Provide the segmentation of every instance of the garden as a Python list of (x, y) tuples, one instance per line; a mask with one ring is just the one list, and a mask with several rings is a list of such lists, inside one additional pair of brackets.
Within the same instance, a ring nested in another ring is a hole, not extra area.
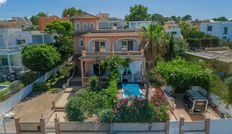
[(161, 90), (157, 90), (152, 97), (148, 101), (144, 98), (138, 98), (136, 97), (120, 99), (117, 98), (118, 87), (118, 83), (117, 79), (119, 75), (118, 68), (127, 66), (129, 60), (123, 58), (119, 56), (109, 56), (100, 62), (100, 67), (105, 68), (104, 70), (108, 71), (108, 84), (102, 85), (97, 77), (92, 77), (89, 82), (89, 87), (79, 90), (74, 97), (70, 98), (65, 108), (66, 113), (69, 121), (75, 121), (84, 122), (88, 121), (108, 123), (113, 122), (155, 122), (165, 121), (169, 119), (169, 108), (165, 100)]

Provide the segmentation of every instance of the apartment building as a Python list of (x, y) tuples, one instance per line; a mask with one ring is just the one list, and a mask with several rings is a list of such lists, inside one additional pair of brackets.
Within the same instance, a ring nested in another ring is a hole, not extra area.
[(210, 22), (206, 23), (202, 23), (200, 26), (200, 31), (205, 33), (208, 34), (219, 37), (220, 38), (224, 39), (228, 41), (232, 41), (232, 22)]
[(107, 73), (105, 74), (101, 73), (99, 63), (101, 60), (110, 55), (119, 55), (125, 58), (130, 58), (129, 68), (119, 68), (120, 76), (119, 81), (136, 82), (142, 82), (142, 75), (145, 69), (145, 59), (143, 51), (140, 48), (141, 39), (142, 39), (137, 30), (121, 29), (115, 29), (111, 27), (108, 29), (99, 29), (99, 17), (93, 15), (87, 14), (81, 14), (83, 15), (72, 17), (71, 20), (73, 23), (75, 31), (74, 38), (74, 55), (81, 55), (75, 61), (77, 65), (81, 70), (81, 77), (83, 86), (87, 85), (89, 78), (93, 76), (99, 76), (100, 80), (103, 81), (105, 80)]

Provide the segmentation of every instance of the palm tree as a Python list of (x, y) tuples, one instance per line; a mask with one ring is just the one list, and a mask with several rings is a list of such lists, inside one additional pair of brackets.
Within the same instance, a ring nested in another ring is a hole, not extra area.
[[(149, 73), (152, 65), (154, 63), (160, 58), (164, 56), (168, 37), (169, 34), (167, 34), (162, 26), (153, 24), (151, 24), (146, 27), (142, 27), (142, 32), (140, 32), (140, 34), (142, 37), (143, 38), (141, 48), (144, 49), (144, 53), (146, 61), (147, 65), (148, 63), (148, 68), (147, 72)], [(149, 75), (148, 73), (147, 75), (145, 70), (146, 84), (146, 99), (148, 102), (149, 90)]]

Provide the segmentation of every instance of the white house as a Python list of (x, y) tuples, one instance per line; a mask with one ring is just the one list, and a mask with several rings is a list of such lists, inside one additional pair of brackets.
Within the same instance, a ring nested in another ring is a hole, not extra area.
[(209, 22), (207, 23), (202, 23), (200, 26), (200, 31), (211, 35), (216, 36), (220, 38), (222, 38), (228, 41), (232, 41), (232, 22)]
[[(11, 75), (9, 74), (14, 73), (16, 74), (24, 72), (27, 69), (23, 66), (21, 56), (21, 51), (24, 46), (34, 44), (40, 44), (51, 43), (52, 41), (51, 36), (47, 35), (49, 34), (34, 32), (22, 31), (22, 29), (18, 28), (1, 28), (0, 31), (0, 74), (3, 75)], [(0, 76), (0, 78), (2, 77), (4, 76)]]
[(181, 38), (182, 38), (181, 29), (178, 27), (174, 27), (176, 28), (171, 28), (167, 30), (164, 30), (169, 33), (170, 33), (176, 37)]
[(141, 29), (141, 27), (147, 27), (150, 23), (151, 25), (152, 21), (129, 21), (129, 29), (133, 30), (136, 29)]

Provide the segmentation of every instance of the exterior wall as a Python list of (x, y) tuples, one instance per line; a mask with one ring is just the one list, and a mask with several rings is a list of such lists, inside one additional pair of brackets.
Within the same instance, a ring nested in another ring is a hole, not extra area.
[(164, 22), (164, 28), (165, 30), (172, 29), (178, 27), (178, 24), (175, 23), (175, 21), (166, 21), (168, 22)]
[(145, 27), (146, 27), (153, 22), (149, 21), (130, 21), (129, 24), (129, 29), (139, 29), (144, 26)]
[[(202, 23), (200, 27), (200, 31), (211, 35), (216, 36), (220, 38), (226, 38), (226, 40), (232, 41), (232, 22), (210, 22), (208, 23)], [(224, 34), (224, 28), (227, 27), (228, 29), (228, 33), (226, 34)], [(210, 31), (209, 32), (208, 27), (212, 27), (212, 31)]]
[(177, 27), (175, 28), (174, 28), (166, 30), (166, 32), (173, 34), (175, 37), (181, 38), (182, 37), (181, 30), (181, 29)]
[(39, 31), (44, 31), (44, 30), (47, 25), (48, 24), (56, 20), (63, 21), (69, 21), (69, 18), (68, 17), (60, 18), (56, 16), (53, 16), (49, 17), (39, 17), (38, 22), (39, 27)]
[(133, 40), (137, 41), (137, 44), (140, 44), (141, 42), (141, 37), (129, 37), (131, 36), (125, 37), (126, 36), (118, 37), (112, 37), (114, 36), (110, 37), (106, 37), (102, 36), (103, 37), (96, 37), (98, 38), (94, 37), (86, 37), (82, 38), (84, 39), (84, 48), (82, 49), (87, 50), (89, 50), (89, 44), (91, 41), (98, 40), (108, 40), (106, 41), (110, 42), (110, 48), (109, 46), (110, 50), (109, 48), (110, 51), (115, 51), (116, 49), (116, 47), (118, 43), (118, 41), (123, 40)]
[(124, 29), (125, 23), (125, 21), (123, 20), (99, 20), (98, 23), (99, 23), (99, 27), (96, 29)]
[(22, 44), (19, 45), (24, 45), (32, 43), (32, 38), (30, 32), (25, 32), (21, 30), (23, 29), (13, 28), (9, 28), (7, 29), (0, 29), (0, 48), (9, 48), (14, 47), (20, 44), (17, 44), (17, 40), (20, 41), (18, 40), (23, 40), (26, 41)]

